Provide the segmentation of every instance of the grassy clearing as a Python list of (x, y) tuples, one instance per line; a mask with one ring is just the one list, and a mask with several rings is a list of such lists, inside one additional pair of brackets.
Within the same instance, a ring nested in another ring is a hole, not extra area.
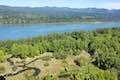
[[(83, 57), (88, 58), (87, 56), (84, 51), (82, 51), (80, 55), (76, 56), (70, 55), (65, 59), (56, 59), (52, 57), (52, 53), (48, 53), (48, 54), (46, 53), (40, 56), (37, 56), (33, 58), (27, 58), (23, 60), (21, 60), (18, 58), (19, 59), (15, 58), (10, 59), (14, 61), (14, 63), (16, 63), (18, 65), (20, 65), (24, 63), (22, 62), (27, 63), (29, 64), (27, 66), (35, 67), (40, 69), (41, 71), (39, 75), (37, 76), (41, 77), (46, 76), (50, 74), (56, 76), (54, 75), (58, 75), (61, 71), (65, 69), (66, 66), (77, 66), (74, 61), (77, 57)], [(26, 76), (31, 76), (34, 71), (32, 70), (28, 70), (24, 72), (14, 76), (10, 77), (8, 77), (8, 80), (15, 80), (13, 79), (17, 80), (15, 79), (20, 80), (24, 80)], [(4, 72), (9, 73), (9, 72), (13, 72), (21, 70), (23, 68), (15, 68), (17, 69), (13, 70), (14, 67), (10, 65), (9, 64), (7, 61), (6, 65), (5, 63), (0, 64), (0, 71), (2, 72), (4, 69)], [(5, 67), (7, 67), (7, 69), (9, 69), (9, 71), (5, 71)], [(8, 68), (7, 66), (9, 65), (9, 66)]]

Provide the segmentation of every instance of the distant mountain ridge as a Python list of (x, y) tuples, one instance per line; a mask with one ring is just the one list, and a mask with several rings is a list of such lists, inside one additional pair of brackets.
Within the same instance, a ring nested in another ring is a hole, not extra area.
[(31, 11), (29, 12), (35, 11), (39, 12), (40, 11), (52, 11), (50, 10), (57, 11), (65, 11), (78, 12), (109, 12), (120, 11), (120, 9), (112, 9), (112, 10), (101, 8), (75, 8), (61, 7), (47, 7), (49, 6), (41, 7), (16, 7), (6, 6), (0, 5), (0, 10), (4, 9), (5, 11), (5, 9), (8, 10), (16, 11), (21, 12), (27, 12)]
[(62, 20), (64, 21), (71, 20), (69, 21), (78, 20), (76, 21), (83, 20), (89, 20), (87, 19), (92, 20), (120, 20), (120, 9), (112, 9), (112, 10), (101, 8), (75, 8), (59, 7), (15, 7), (0, 5), (0, 18), (4, 19), (9, 18), (16, 19), (14, 18), (19, 19), (37, 19), (37, 20), (39, 19), (40, 21), (45, 20), (52, 22), (53, 19), (53, 22), (61, 19), (62, 22)]

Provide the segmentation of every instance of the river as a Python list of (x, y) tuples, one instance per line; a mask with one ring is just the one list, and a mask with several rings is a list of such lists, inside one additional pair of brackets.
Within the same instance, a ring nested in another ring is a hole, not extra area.
[(120, 22), (103, 22), (99, 23), (68, 23), (64, 24), (66, 23), (52, 24), (23, 24), (25, 25), (21, 24), (11, 24), (7, 25), (9, 24), (3, 24), (5, 25), (0, 24), (0, 40), (12, 40), (24, 38), (30, 38), (35, 36), (44, 35), (51, 33), (60, 32), (70, 32), (84, 30), (93, 30), (101, 28), (109, 28), (116, 27), (120, 27)]

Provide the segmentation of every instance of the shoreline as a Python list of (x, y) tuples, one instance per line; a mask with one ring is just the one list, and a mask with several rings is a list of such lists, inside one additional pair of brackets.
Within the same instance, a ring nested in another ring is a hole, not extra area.
[(94, 21), (86, 22), (88, 21), (84, 22), (57, 22), (45, 23), (27, 23), (23, 24), (25, 23), (21, 24), (23, 23), (18, 24), (20, 23), (13, 24), (15, 23), (11, 24), (4, 24), (0, 23), (0, 25), (30, 25), (35, 24), (33, 25), (46, 24), (96, 24), (100, 23), (113, 22), (120, 22), (120, 21)]

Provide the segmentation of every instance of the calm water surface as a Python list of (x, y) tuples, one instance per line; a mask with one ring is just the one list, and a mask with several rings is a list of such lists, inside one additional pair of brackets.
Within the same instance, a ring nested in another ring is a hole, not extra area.
[(70, 32), (74, 31), (87, 30), (94, 30), (100, 28), (107, 28), (116, 27), (120, 27), (120, 22), (103, 22), (105, 23), (101, 23), (89, 24), (91, 23), (85, 24), (76, 23), (70, 24), (71, 23), (65, 24), (38, 24), (22, 25), (11, 25), (13, 24), (9, 25), (0, 25), (0, 40), (9, 40), (7, 39), (13, 40), (23, 38), (28, 38), (41, 35), (45, 35), (49, 33), (60, 32)]

